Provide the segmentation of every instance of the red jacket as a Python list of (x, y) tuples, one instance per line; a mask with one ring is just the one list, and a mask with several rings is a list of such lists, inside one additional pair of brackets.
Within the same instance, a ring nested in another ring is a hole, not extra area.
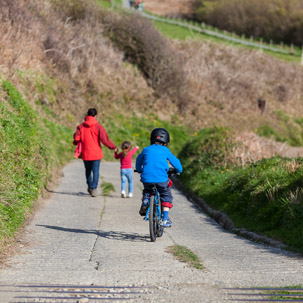
[(86, 161), (99, 160), (103, 158), (103, 154), (101, 146), (101, 143), (106, 146), (110, 149), (115, 149), (116, 147), (114, 143), (112, 143), (108, 137), (107, 133), (102, 125), (98, 123), (95, 117), (90, 116), (86, 116), (85, 120), (82, 124), (78, 125), (76, 132), (74, 134), (74, 139), (73, 144), (76, 145), (81, 142), (82, 148), (81, 153), (82, 159)]

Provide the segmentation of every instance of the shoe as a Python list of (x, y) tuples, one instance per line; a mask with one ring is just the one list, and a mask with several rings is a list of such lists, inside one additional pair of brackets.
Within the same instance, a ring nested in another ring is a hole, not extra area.
[(121, 191), (121, 196), (122, 198), (126, 198), (126, 194), (125, 191)]
[(87, 189), (87, 190), (90, 195), (92, 190), (93, 189), (89, 188)]
[(129, 193), (128, 196), (130, 198), (134, 197), (133, 196), (133, 193)]
[(91, 189), (91, 195), (92, 197), (96, 197), (97, 195), (97, 190), (95, 189)]
[(145, 216), (148, 208), (148, 203), (142, 202), (141, 209), (140, 207), (139, 213), (141, 216)]
[(172, 226), (172, 222), (168, 217), (168, 220), (163, 220), (161, 223), (162, 226), (165, 227), (171, 227)]

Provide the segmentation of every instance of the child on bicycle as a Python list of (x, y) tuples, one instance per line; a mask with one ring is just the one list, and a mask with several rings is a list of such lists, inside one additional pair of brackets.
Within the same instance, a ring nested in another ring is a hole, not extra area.
[(155, 184), (160, 195), (160, 199), (163, 213), (162, 223), (163, 227), (169, 227), (173, 224), (169, 218), (169, 211), (172, 207), (173, 199), (169, 185), (170, 182), (167, 174), (169, 167), (168, 162), (175, 168), (177, 173), (181, 173), (183, 169), (180, 160), (171, 153), (167, 146), (170, 140), (169, 132), (163, 128), (156, 128), (151, 133), (150, 139), (151, 145), (143, 149), (143, 150), (138, 156), (136, 160), (136, 170), (141, 173), (141, 181), (144, 187), (143, 191), (142, 204), (139, 213), (141, 216), (145, 216), (148, 208), (150, 195), (154, 184)]
[(114, 155), (116, 159), (120, 159), (120, 164), (121, 186), (121, 196), (122, 198), (126, 198), (126, 186), (128, 180), (128, 196), (129, 198), (133, 197), (133, 178), (132, 161), (132, 157), (140, 147), (137, 146), (132, 149), (132, 144), (128, 141), (124, 141), (121, 145), (122, 153), (121, 151), (118, 155), (118, 149), (116, 148), (114, 152)]

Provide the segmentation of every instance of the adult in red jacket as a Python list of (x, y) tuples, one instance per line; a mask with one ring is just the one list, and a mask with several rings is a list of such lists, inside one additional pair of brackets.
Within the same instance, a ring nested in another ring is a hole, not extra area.
[(97, 197), (97, 189), (99, 177), (99, 172), (100, 162), (103, 157), (103, 153), (102, 151), (101, 144), (105, 145), (110, 149), (116, 149), (116, 145), (111, 142), (103, 126), (99, 124), (96, 118), (97, 112), (96, 108), (90, 108), (87, 113), (85, 120), (82, 124), (78, 125), (75, 133), (74, 134), (74, 139), (73, 144), (76, 145), (81, 144), (81, 157), (84, 162), (87, 183), (88, 187), (88, 191), (93, 197)]

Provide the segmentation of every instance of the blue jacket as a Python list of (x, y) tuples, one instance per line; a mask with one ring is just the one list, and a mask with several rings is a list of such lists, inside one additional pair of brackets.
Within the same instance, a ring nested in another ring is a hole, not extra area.
[(177, 173), (181, 173), (183, 169), (181, 163), (179, 159), (173, 155), (167, 147), (161, 145), (153, 144), (143, 149), (136, 159), (136, 170), (141, 172), (141, 182), (148, 183), (159, 183), (166, 182), (168, 179), (167, 171), (169, 170), (168, 160), (172, 166), (176, 169)]

